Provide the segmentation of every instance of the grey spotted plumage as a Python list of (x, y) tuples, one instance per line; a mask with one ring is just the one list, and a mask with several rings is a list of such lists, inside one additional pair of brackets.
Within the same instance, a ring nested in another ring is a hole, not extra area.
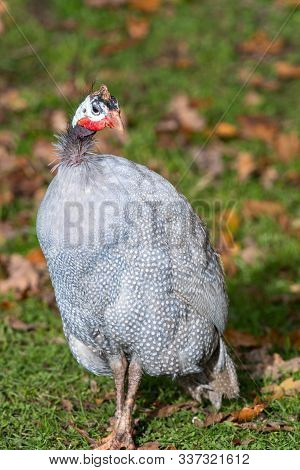
[[(71, 135), (62, 136), (58, 144), (63, 157), (57, 173), (50, 185), (39, 210), (37, 222), (38, 237), (47, 261), (66, 337), (76, 360), (93, 373), (111, 375), (108, 357), (121, 349), (129, 359), (133, 355), (139, 358), (143, 371), (153, 376), (166, 375), (173, 377), (183, 377), (182, 382), (195, 398), (217, 396), (213, 403), (220, 405), (222, 395), (233, 397), (238, 393), (238, 386), (234, 367), (222, 339), (227, 317), (227, 300), (222, 269), (217, 255), (211, 246), (206, 228), (187, 201), (167, 180), (143, 166), (120, 157), (92, 154), (87, 143), (81, 148)], [(80, 154), (73, 164), (71, 158), (76, 152)]]

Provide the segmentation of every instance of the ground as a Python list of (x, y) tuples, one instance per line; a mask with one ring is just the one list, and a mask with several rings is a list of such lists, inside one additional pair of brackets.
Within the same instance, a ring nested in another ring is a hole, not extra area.
[[(222, 244), (230, 303), (229, 327), (260, 337), (272, 331), (284, 339), (269, 348), (286, 359), (296, 356), (297, 343), (290, 340), (290, 333), (299, 329), (299, 220), (299, 148), (294, 159), (277, 154), (264, 132), (248, 137), (241, 130), (240, 116), (261, 115), (275, 121), (283, 133), (300, 132), (300, 78), (282, 80), (276, 72), (276, 62), (300, 64), (299, 41), (300, 11), (293, 11), (293, 2), (264, 0), (236, 1), (165, 1), (151, 14), (126, 5), (116, 8), (95, 8), (80, 0), (43, 2), (14, 0), (9, 3), (10, 15), (2, 12), (0, 96), (4, 96), (8, 88), (17, 89), (26, 105), (3, 103), (0, 114), (0, 129), (9, 129), (15, 137), (14, 153), (20, 158), (25, 156), (29, 168), (35, 157), (32, 150), (37, 139), (52, 139), (53, 129), (49, 123), (49, 112), (60, 108), (70, 116), (92, 81), (107, 83), (125, 110), (128, 123), (128, 138), (122, 148), (122, 154), (130, 159), (150, 166), (171, 180), (205, 218), (216, 244), (221, 237), (214, 225), (216, 218), (215, 203), (219, 203), (222, 211), (230, 207), (234, 215), (228, 227), (235, 241), (227, 252)], [(91, 439), (106, 435), (108, 419), (114, 414), (114, 402), (107, 394), (114, 386), (109, 378), (96, 378), (78, 366), (64, 341), (60, 318), (52, 302), (47, 302), (39, 292), (18, 296), (11, 292), (2, 295), (0, 335), (0, 449), (88, 449), (90, 444), (70, 423), (87, 431)], [(194, 416), (204, 417), (202, 410), (180, 410), (166, 418), (150, 417), (147, 409), (189, 400), (172, 380), (145, 377), (140, 388), (136, 413), (139, 418), (135, 439), (138, 445), (157, 440), (162, 448), (172, 445), (179, 449), (299, 449), (300, 437), (297, 421), (299, 410), (299, 395), (285, 396), (271, 401), (265, 412), (267, 419), (285, 421), (294, 430), (265, 433), (236, 427), (229, 420), (200, 430), (191, 422)], [(15, 236), (1, 240), (0, 251), (6, 255), (32, 253), (38, 246), (34, 228), (39, 188), (32, 192), (14, 187), (13, 196), (0, 204), (1, 219), (6, 223), (19, 225)], [(183, 136), (163, 146), (155, 130), (166, 113), (170, 102), (177, 94), (184, 94), (195, 100), (197, 112), (207, 120), (204, 132), (177, 131)], [(227, 140), (221, 134), (224, 168), (206, 184), (202, 184), (205, 171), (191, 161), (189, 146), (211, 145), (210, 132), (219, 121), (232, 124)], [(254, 380), (243, 368), (234, 350), (241, 384), (240, 399), (224, 403), (222, 411), (228, 411), (252, 404), (261, 387), (273, 381), (259, 377)], [(240, 152), (249, 152), (256, 168), (243, 179), (232, 162)], [(260, 31), (275, 41), (275, 47), (261, 59), (265, 47), (256, 44), (249, 54), (249, 39)], [(281, 209), (257, 209), (257, 215), (244, 209), (248, 200), (275, 201)], [(277, 86), (260, 85), (240, 78), (243, 70), (257, 66), (256, 73)], [(145, 20), (149, 32), (140, 33), (141, 39), (132, 39), (128, 33), (132, 17)], [(7, 320), (13, 317), (35, 327), (24, 332)], [(265, 169), (271, 167), (277, 176), (268, 184), (262, 182)], [(250, 236), (252, 252), (263, 256), (242, 257)], [(42, 187), (52, 178), (44, 164)], [(20, 230), (20, 221), (25, 214), (27, 230)], [(58, 87), (68, 97), (65, 101), (59, 93)]]

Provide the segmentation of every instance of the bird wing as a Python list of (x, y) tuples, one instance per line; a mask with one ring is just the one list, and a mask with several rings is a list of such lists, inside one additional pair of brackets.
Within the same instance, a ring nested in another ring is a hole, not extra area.
[(228, 309), (228, 302), (225, 285), (223, 270), (218, 255), (211, 246), (207, 230), (203, 222), (194, 212), (187, 200), (183, 196), (178, 195), (177, 215), (175, 217), (175, 221), (172, 232), (173, 238), (170, 243), (170, 235), (168, 234), (170, 257), (172, 267), (173, 285), (174, 293), (185, 300), (194, 310), (208, 317), (222, 335), (224, 331), (227, 319)]

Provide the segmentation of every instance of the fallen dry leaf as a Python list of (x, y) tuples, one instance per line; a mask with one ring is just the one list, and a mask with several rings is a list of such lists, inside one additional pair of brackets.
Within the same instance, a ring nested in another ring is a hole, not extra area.
[(232, 328), (227, 328), (225, 332), (225, 337), (229, 344), (234, 347), (237, 348), (242, 346), (243, 347), (254, 347), (259, 345), (260, 343), (260, 338), (255, 337), (255, 336), (250, 333), (241, 331), (231, 327)]
[(273, 39), (268, 36), (266, 32), (262, 31), (257, 31), (253, 36), (239, 45), (238, 48), (241, 52), (248, 54), (258, 54), (260, 55), (265, 54), (269, 54), (273, 55), (281, 52), (284, 46), (284, 42), (282, 38)]
[(109, 42), (101, 47), (100, 49), (100, 53), (105, 56), (109, 56), (113, 54), (129, 48), (133, 46), (136, 42), (136, 40), (132, 38), (127, 38), (123, 40)]
[(285, 208), (281, 203), (273, 201), (263, 200), (258, 200), (250, 199), (245, 201), (243, 209), (244, 216), (247, 218), (254, 218), (263, 215), (274, 217), (277, 217), (285, 213)]
[(252, 265), (256, 263), (256, 261), (262, 257), (263, 256), (263, 252), (262, 251), (257, 245), (253, 239), (249, 237), (246, 237), (244, 241), (244, 246), (242, 250), (240, 251), (240, 255), (243, 260), (246, 264)]
[(275, 379), (287, 373), (294, 373), (300, 371), (300, 357), (295, 357), (288, 360), (283, 360), (278, 353), (274, 353), (272, 357), (273, 362), (265, 367), (264, 374), (266, 377), (270, 377)]
[(222, 147), (219, 145), (214, 143), (204, 148), (200, 147), (191, 147), (190, 152), (194, 162), (198, 167), (206, 176), (209, 175), (209, 180), (212, 181), (214, 180), (222, 174), (224, 170), (224, 165), (222, 151)]
[(8, 316), (10, 317), (6, 317), (5, 321), (8, 326), (14, 330), (28, 332), (28, 331), (32, 331), (41, 326), (40, 324), (36, 323), (26, 323), (14, 316)]
[(64, 132), (67, 130), (68, 122), (67, 116), (64, 110), (59, 110), (59, 109), (51, 112), (50, 117), (50, 124), (53, 131), (60, 133), (60, 132)]
[(129, 0), (84, 0), (86, 5), (89, 6), (98, 8), (107, 7), (118, 7), (127, 4)]
[[(190, 54), (189, 49), (189, 44), (185, 41), (178, 41), (175, 43), (168, 44), (165, 50), (155, 61), (155, 65), (162, 67), (168, 67), (173, 66), (177, 68), (188, 68), (193, 65), (194, 62)], [(190, 103), (194, 107), (201, 108), (197, 104), (193, 98)]]
[(42, 138), (40, 138), (35, 141), (33, 148), (33, 153), (36, 159), (40, 160), (46, 164), (47, 165), (48, 165), (54, 161), (56, 157), (55, 156), (55, 152), (54, 148), (52, 144), (49, 140)]
[(199, 114), (197, 110), (191, 106), (191, 101), (187, 95), (178, 95), (173, 98), (170, 103), (169, 107), (170, 113), (177, 121), (180, 129), (188, 133), (199, 132), (203, 130), (205, 125), (205, 121), (203, 117)]
[(241, 133), (244, 138), (249, 139), (256, 139), (261, 140), (265, 142), (270, 145), (274, 142), (279, 130), (279, 126), (277, 122), (270, 118), (262, 115), (250, 116), (239, 116), (239, 121), (241, 128)]
[(189, 401), (187, 402), (160, 406), (160, 407), (150, 412), (149, 415), (151, 417), (165, 418), (170, 416), (176, 413), (181, 410), (187, 410), (194, 409), (198, 406), (198, 402), (194, 401)]
[(241, 428), (245, 429), (254, 430), (260, 432), (269, 432), (288, 431), (292, 431), (295, 429), (291, 426), (284, 423), (269, 420), (265, 420), (259, 423), (252, 422), (240, 423), (232, 423), (235, 425)]
[(263, 97), (258, 93), (257, 92), (252, 90), (247, 93), (244, 98), (244, 102), (247, 106), (251, 106), (255, 107), (261, 105), (263, 101)]
[(69, 420), (68, 422), (67, 420), (67, 424), (75, 430), (82, 436), (90, 443), (92, 447), (97, 447), (99, 444), (99, 442), (94, 439), (90, 438), (88, 432), (76, 426), (76, 425), (73, 421)]
[(285, 163), (289, 162), (293, 160), (300, 155), (300, 140), (296, 132), (292, 132), (290, 133), (279, 133), (276, 138), (274, 142), (274, 147), (278, 155), (279, 159)]
[(226, 122), (220, 122), (216, 127), (214, 131), (214, 134), (223, 139), (228, 139), (232, 138), (237, 137), (238, 133), (238, 130), (236, 126), (230, 123)]
[(235, 446), (239, 446), (246, 447), (253, 442), (255, 442), (256, 439), (252, 438), (247, 438), (243, 440), (239, 439), (240, 438), (236, 438), (232, 441), (234, 445)]
[(113, 400), (115, 397), (115, 391), (108, 391), (101, 397), (96, 398), (95, 401), (95, 402), (98, 406), (102, 404), (107, 401)]
[(18, 254), (13, 254), (10, 256), (3, 256), (0, 261), (4, 264), (7, 272), (7, 278), (3, 280), (0, 280), (0, 293), (6, 293), (13, 289), (16, 295), (21, 296), (28, 291), (36, 292), (39, 282), (39, 277), (38, 273), (31, 263), (25, 258)]
[(4, 91), (0, 94), (0, 107), (2, 107), (8, 110), (15, 112), (22, 111), (27, 108), (28, 104), (26, 100), (21, 95), (21, 94), (19, 90), (14, 88), (11, 88)]
[(300, 392), (300, 380), (295, 380), (291, 377), (289, 377), (279, 384), (274, 384), (268, 385), (262, 388), (261, 392), (265, 394), (269, 394), (270, 393), (272, 394), (269, 400), (272, 400), (279, 399), (285, 396), (291, 396), (296, 394)]
[(150, 26), (149, 27), (149, 22), (148, 20), (144, 18), (144, 19), (136, 17), (129, 17), (127, 20), (127, 30), (129, 34), (130, 37), (134, 39), (142, 39), (148, 35)]
[(267, 406), (267, 403), (259, 403), (249, 407), (245, 407), (239, 410), (233, 411), (229, 413), (224, 412), (210, 413), (205, 416), (204, 420), (199, 419), (198, 417), (194, 417), (192, 421), (195, 426), (201, 428), (205, 428), (225, 421), (229, 421), (235, 423), (242, 423), (246, 422), (251, 421), (260, 415)]
[[(300, 371), (300, 357), (295, 357), (284, 361), (278, 353), (271, 354), (268, 352), (268, 348), (273, 346), (273, 341), (268, 339), (268, 335), (257, 338), (259, 344), (264, 345), (243, 353), (242, 357), (244, 362), (243, 368), (251, 372), (254, 377), (261, 378), (268, 378), (276, 379), (288, 373), (294, 373)], [(284, 343), (284, 338), (278, 337), (278, 343)]]
[(274, 182), (278, 180), (279, 176), (279, 174), (276, 168), (272, 166), (268, 166), (261, 174), (260, 179), (261, 183), (264, 188), (269, 189), (273, 186)]
[(151, 441), (149, 442), (148, 442), (139, 447), (138, 450), (160, 450), (160, 445), (158, 441)]
[(40, 248), (34, 248), (27, 253), (26, 258), (32, 265), (38, 268), (41, 267), (45, 267), (46, 265), (46, 261), (44, 256)]
[(247, 84), (251, 85), (259, 89), (261, 89), (269, 91), (278, 91), (281, 85), (279, 81), (277, 80), (272, 79), (268, 79), (257, 73), (253, 73), (253, 70), (250, 69), (246, 67), (244, 67), (239, 70), (238, 75), (240, 80), (243, 84), (247, 81)]
[(300, 77), (300, 65), (294, 65), (287, 62), (280, 61), (275, 63), (275, 70), (279, 77), (279, 78), (286, 79), (299, 79)]
[(234, 166), (235, 166), (238, 176), (239, 180), (241, 181), (245, 181), (254, 173), (257, 168), (257, 165), (255, 161), (253, 155), (248, 152), (240, 152), (237, 156), (237, 158)]
[(61, 404), (64, 410), (68, 412), (71, 412), (73, 409), (73, 405), (71, 401), (67, 399), (62, 399), (61, 402)]
[(129, 0), (129, 3), (132, 8), (145, 12), (149, 12), (150, 13), (154, 12), (158, 10), (161, 4), (161, 0)]
[(99, 388), (97, 384), (96, 380), (92, 379), (90, 381), (90, 389), (93, 394), (97, 393), (99, 392)]
[(251, 421), (259, 415), (266, 408), (267, 404), (265, 403), (259, 403), (251, 407), (245, 407), (240, 410), (235, 411), (231, 412), (230, 417), (230, 421), (238, 422), (238, 423)]

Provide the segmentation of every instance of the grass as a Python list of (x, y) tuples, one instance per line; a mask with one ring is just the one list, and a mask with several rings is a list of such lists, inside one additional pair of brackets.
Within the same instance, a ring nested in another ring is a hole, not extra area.
[[(253, 198), (278, 201), (284, 205), (291, 219), (299, 220), (299, 192), (281, 177), (288, 170), (300, 170), (300, 160), (295, 160), (287, 165), (273, 160), (280, 177), (270, 189), (265, 189), (255, 177), (241, 184), (227, 160), (226, 170), (220, 179), (201, 191), (195, 189), (201, 175), (191, 163), (185, 148), (167, 149), (158, 146), (155, 128), (173, 95), (182, 92), (197, 98), (210, 98), (213, 104), (203, 111), (209, 125), (213, 126), (226, 110), (225, 121), (235, 123), (240, 114), (259, 113), (276, 118), (286, 130), (300, 131), (300, 79), (283, 83), (280, 92), (260, 91), (262, 102), (253, 111), (243, 102), (247, 88), (235, 99), (241, 85), (237, 75), (242, 66), (255, 67), (258, 57), (242, 57), (236, 46), (262, 28), (273, 38), (291, 10), (277, 6), (275, 2), (269, 0), (233, 1), (171, 1), (151, 17), (151, 32), (145, 39), (125, 49), (105, 57), (98, 51), (113, 36), (121, 40), (126, 37), (126, 18), (134, 13), (126, 7), (115, 9), (94, 9), (86, 7), (81, 0), (44, 2), (15, 0), (9, 3), (11, 13), (57, 83), (74, 79), (79, 89), (95, 80), (108, 83), (128, 115), (130, 138), (123, 151), (126, 157), (145, 164), (154, 158), (167, 170), (173, 183), (197, 206), (196, 201), (221, 201), (222, 205), (234, 205), (239, 212), (245, 200)], [(93, 438), (105, 435), (108, 420), (115, 410), (111, 400), (98, 407), (94, 399), (112, 388), (112, 382), (105, 378), (97, 378), (99, 393), (92, 393), (90, 385), (92, 375), (80, 368), (72, 357), (63, 339), (60, 317), (38, 298), (28, 298), (20, 301), (10, 300), (10, 309), (1, 311), (1, 319), (12, 313), (24, 321), (41, 323), (36, 330), (24, 333), (12, 330), (2, 321), (0, 327), (0, 449), (65, 449), (88, 448), (88, 443), (67, 422), (73, 420), (79, 428), (85, 428)], [(244, 220), (236, 235), (236, 242), (242, 244), (247, 234), (251, 234), (265, 254), (264, 259), (251, 267), (239, 260), (238, 272), (227, 280), (231, 303), (230, 325), (257, 335), (263, 334), (270, 327), (284, 334), (296, 328), (299, 303), (273, 300), (285, 295), (290, 284), (299, 281), (300, 252), (298, 240), (269, 218), (261, 217), (256, 220)], [(19, 89), (30, 105), (23, 113), (7, 112), (0, 125), (17, 133), (17, 154), (31, 156), (32, 145), (37, 137), (52, 137), (44, 116), (45, 110), (63, 108), (71, 115), (81, 96), (75, 96), (69, 104), (62, 99), (53, 83), (12, 22), (8, 19), (0, 43), (1, 65), (0, 86), (10, 85)], [(173, 444), (180, 449), (232, 449), (234, 439), (254, 438), (243, 449), (299, 449), (300, 431), (264, 434), (248, 430), (240, 430), (228, 422), (199, 430), (192, 423), (193, 412), (181, 411), (168, 418), (148, 420), (142, 412), (136, 439), (138, 445), (158, 439), (162, 447)], [(174, 383), (168, 380), (145, 377), (140, 388), (138, 409), (143, 410), (154, 402), (171, 403), (188, 399)], [(267, 56), (258, 70), (268, 79), (274, 76), (273, 64), (276, 59), (300, 63), (299, 42), (300, 11), (296, 11), (280, 34), (287, 45), (283, 52), (275, 57)], [(170, 46), (181, 41), (187, 42), (194, 66), (184, 69), (159, 65), (158, 60)], [(267, 410), (269, 418), (294, 422), (299, 412), (299, 397), (290, 397), (274, 401)], [(239, 402), (225, 402), (223, 409), (228, 410), (251, 403), (262, 383), (254, 384), (247, 374), (240, 372), (241, 396)], [(38, 243), (33, 230), (0, 247), (6, 253), (18, 252), (24, 254)], [(24, 208), (32, 211), (32, 227), (34, 227), (34, 211), (32, 201), (16, 199), (1, 210), (3, 220), (16, 219)], [(271, 153), (270, 149), (259, 141), (237, 138), (233, 145), (240, 150), (250, 151), (257, 158)], [(285, 348), (276, 351), (287, 358), (296, 354), (288, 343)], [(61, 399), (72, 400), (74, 410), (67, 412), (61, 405)], [(77, 23), (74, 29), (66, 30), (62, 23), (71, 18)], [(193, 143), (201, 145), (206, 138), (199, 136), (193, 138)], [(212, 226), (214, 213), (206, 214), (208, 225)]]

